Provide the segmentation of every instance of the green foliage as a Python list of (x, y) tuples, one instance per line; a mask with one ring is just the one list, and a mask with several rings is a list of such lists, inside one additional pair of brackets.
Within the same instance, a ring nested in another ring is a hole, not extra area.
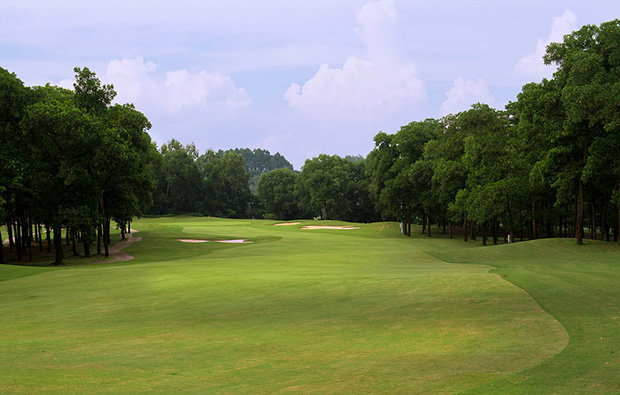
[[(27, 245), (31, 245), (30, 236), (23, 231), (29, 229), (24, 224), (43, 224), (60, 232), (62, 226), (68, 227), (73, 238), (79, 235), (85, 246), (94, 240), (94, 228), (104, 225), (107, 245), (111, 217), (126, 222), (143, 213), (152, 201), (153, 182), (150, 164), (153, 158), (150, 138), (146, 132), (150, 127), (148, 120), (131, 105), (110, 105), (116, 94), (111, 85), (102, 85), (94, 73), (87, 69), (76, 68), (75, 91), (47, 85), (30, 89), (24, 87), (16, 77), (4, 70), (0, 70), (0, 92), (3, 123), (0, 130), (0, 160), (5, 166), (0, 181), (2, 197), (7, 203), (7, 222), (22, 224), (19, 229), (21, 239), (28, 239)], [(59, 237), (55, 244), (57, 265), (62, 262), (62, 247)], [(17, 248), (20, 260), (23, 246)]]
[(210, 215), (230, 217), (231, 218), (243, 218), (248, 216), (251, 212), (251, 207), (254, 201), (250, 191), (248, 182), (249, 180), (248, 174), (245, 169), (245, 163), (242, 155), (234, 152), (225, 152), (217, 153), (209, 151), (198, 159), (205, 184), (206, 194), (207, 199), (204, 205), (204, 211)]
[(75, 100), (78, 106), (87, 110), (88, 112), (99, 113), (105, 112), (107, 108), (111, 105), (112, 101), (116, 96), (113, 85), (102, 85), (100, 81), (92, 71), (85, 67), (82, 69), (77, 66), (74, 70), (76, 80), (74, 84)]
[(475, 231), (482, 224), (483, 236), (490, 223), (496, 230), (498, 225), (512, 235), (517, 231), (528, 234), (530, 238), (541, 237), (543, 225), (546, 236), (552, 237), (555, 231), (567, 235), (569, 231), (582, 243), (583, 229), (589, 228), (593, 239), (598, 231), (609, 236), (612, 227), (615, 239), (620, 233), (620, 210), (615, 197), (620, 189), (620, 166), (613, 154), (620, 145), (620, 103), (617, 99), (620, 89), (620, 20), (615, 20), (596, 26), (587, 26), (565, 37), (563, 43), (553, 43), (548, 47), (545, 62), (559, 65), (553, 79), (525, 85), (517, 101), (506, 106), (506, 111), (498, 111), (484, 104), (476, 104), (468, 111), (449, 115), (438, 121), (412, 122), (393, 135), (380, 132), (375, 137), (375, 147), (368, 157), (370, 190), (384, 218), (394, 218), (406, 223), (432, 218), (437, 223), (464, 221), (462, 232)]
[(203, 176), (196, 161), (198, 154), (193, 144), (182, 146), (180, 142), (174, 139), (160, 147), (161, 159), (154, 168), (157, 180), (157, 189), (155, 193), (155, 202), (152, 212), (158, 214), (174, 213), (179, 214), (199, 211), (205, 194), (203, 182)]
[(406, 126), (402, 127), (398, 133), (391, 135), (380, 133), (375, 137), (375, 148), (368, 156), (371, 192), (379, 204), (378, 208), (382, 213), (383, 218), (397, 218), (404, 221), (410, 221), (424, 210), (423, 205), (413, 194), (424, 192), (416, 184), (431, 181), (419, 177), (415, 173), (422, 168), (413, 168), (415, 162), (422, 159), (425, 145), (434, 138), (438, 127), (438, 122), (432, 119), (428, 119), (422, 122), (413, 122)]
[(266, 212), (266, 217), (268, 216), (274, 219), (285, 220), (299, 218), (299, 211), (297, 202), (295, 198), (295, 190), (298, 174), (287, 168), (280, 168), (261, 175), (258, 185), (258, 196)]
[(249, 184), (250, 190), (254, 195), (258, 195), (258, 188), (259, 180), (262, 174), (278, 169), (286, 168), (293, 171), (293, 167), (291, 163), (286, 160), (279, 152), (273, 155), (268, 150), (260, 149), (251, 150), (247, 148), (242, 149), (236, 148), (237, 149), (224, 151), (220, 150), (217, 152), (221, 156), (225, 153), (233, 152), (242, 155), (249, 178)]

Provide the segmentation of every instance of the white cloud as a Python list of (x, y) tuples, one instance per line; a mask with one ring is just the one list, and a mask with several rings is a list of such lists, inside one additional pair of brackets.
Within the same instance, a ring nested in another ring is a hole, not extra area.
[(479, 102), (487, 104), (491, 106), (495, 106), (495, 99), (482, 78), (478, 79), (477, 81), (469, 80), (464, 80), (461, 76), (454, 81), (454, 85), (447, 93), (446, 91), (447, 100), (443, 102), (440, 108), (440, 114), (443, 116), (449, 114), (455, 114), (461, 111), (467, 110), (471, 105)]
[(392, 113), (408, 105), (419, 103), (427, 97), (423, 82), (416, 77), (415, 64), (403, 57), (400, 42), (399, 15), (392, 0), (382, 0), (365, 4), (357, 13), (358, 28), (357, 33), (365, 45), (368, 59), (351, 56), (347, 59), (342, 68), (333, 68), (326, 64), (321, 65), (317, 73), (302, 86), (298, 84), (292, 84), (284, 96), (290, 107), (308, 116), (333, 119), (343, 119), (364, 121), (379, 115)]
[(543, 78), (550, 78), (555, 70), (554, 66), (544, 64), (543, 57), (546, 52), (546, 47), (553, 42), (562, 42), (563, 36), (575, 30), (577, 26), (577, 18), (575, 13), (567, 9), (559, 18), (554, 16), (550, 34), (546, 40), (540, 39), (538, 40), (535, 53), (522, 58), (514, 67), (514, 72), (519, 75)]
[(229, 76), (220, 73), (203, 71), (192, 73), (184, 69), (166, 72), (164, 77), (157, 74), (157, 66), (152, 62), (146, 61), (141, 57), (130, 59), (113, 60), (108, 65), (102, 80), (113, 83), (118, 94), (116, 102), (131, 102), (155, 111), (164, 111), (168, 113), (177, 113), (183, 110), (205, 110), (211, 112), (220, 112), (231, 113), (250, 104), (251, 100), (244, 88), (238, 88)]

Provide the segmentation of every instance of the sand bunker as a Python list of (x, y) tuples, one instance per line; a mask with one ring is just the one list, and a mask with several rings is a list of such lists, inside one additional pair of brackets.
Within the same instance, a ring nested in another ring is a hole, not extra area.
[(308, 229), (312, 230), (317, 229), (333, 229), (346, 230), (359, 229), (359, 227), (347, 226), (329, 226), (325, 225), (327, 226), (304, 226), (300, 228), (303, 229)]
[(298, 225), (302, 223), (300, 222), (288, 222), (284, 223), (277, 223), (273, 225), (275, 226), (283, 226)]
[(187, 243), (204, 243), (209, 242), (230, 243), (252, 243), (252, 241), (250, 241), (243, 239), (232, 239), (226, 240), (227, 239), (218, 240), (212, 240), (192, 239), (177, 239), (175, 240)]

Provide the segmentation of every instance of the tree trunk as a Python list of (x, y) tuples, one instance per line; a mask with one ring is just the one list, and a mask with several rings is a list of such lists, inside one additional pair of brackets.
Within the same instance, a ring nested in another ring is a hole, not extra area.
[(39, 248), (40, 252), (43, 252), (43, 241), (42, 228), (41, 224), (37, 224), (38, 231), (39, 237)]
[(73, 256), (79, 256), (76, 243), (76, 237), (74, 236), (71, 237), (72, 246)]
[(22, 241), (21, 239), (19, 222), (20, 220), (19, 216), (16, 216), (16, 219), (14, 227), (15, 241), (16, 250), (18, 255), (17, 258), (18, 261), (21, 261), (23, 252)]
[(4, 248), (2, 236), (1, 229), (0, 231), (0, 264), (4, 264), (5, 263), (4, 258)]
[(100, 255), (101, 253), (101, 245), (102, 237), (101, 224), (99, 224), (97, 228), (97, 255)]
[(9, 215), (9, 217), (7, 217), (7, 229), (9, 240), (9, 251), (11, 251), (12, 253), (14, 246), (14, 240), (12, 228), (12, 219)]
[[(466, 242), (468, 241), (468, 237), (467, 218), (467, 213), (465, 210), (463, 213), (463, 233), (464, 241)], [(620, 210), (619, 211), (620, 213)]]
[(51, 230), (51, 225), (47, 224), (46, 225), (45, 224), (46, 228), (47, 248), (47, 252), (50, 253), (51, 253), (52, 249)]
[(431, 222), (431, 217), (429, 213), (426, 217), (427, 217), (428, 229), (428, 237), (432, 237)]
[(583, 245), (583, 222), (584, 206), (583, 208), (584, 200), (584, 196), (583, 183), (580, 178), (579, 183), (578, 198), (577, 205), (577, 209), (575, 225), (575, 235), (576, 241), (578, 245)]
[[(614, 230), (614, 242), (618, 242), (620, 239), (618, 233), (620, 230), (620, 204), (618, 204), (617, 213), (617, 220), (615, 224), (614, 225), (615, 229)], [(620, 192), (620, 183), (618, 189), (619, 194)]]
[(426, 232), (426, 213), (423, 213), (422, 224), (422, 234), (425, 234)]
[(590, 237), (593, 241), (597, 238), (596, 215), (595, 204), (595, 200), (593, 196), (591, 199), (591, 226)]
[(448, 227), (449, 231), (449, 239), (453, 239), (453, 226), (452, 221), (449, 221)]
[(105, 223), (104, 232), (105, 237), (108, 245), (111, 244), (111, 235), (110, 231), (111, 223), (111, 219), (109, 218), (107, 218)]
[(29, 236), (27, 220), (27, 219), (24, 212), (20, 218), (21, 234), (21, 239), (22, 249), (23, 253), (26, 253), (28, 248), (28, 242)]
[(63, 257), (63, 252), (62, 229), (62, 225), (55, 225), (53, 229), (54, 237), (55, 260), (54, 265), (62, 265), (64, 256)]
[(618, 205), (617, 220), (614, 224), (614, 242), (618, 242), (620, 239), (618, 233), (620, 230), (620, 205)]
[(547, 226), (547, 230), (546, 234), (547, 238), (553, 238), (554, 236), (554, 232), (553, 225), (551, 221), (552, 220), (548, 220), (547, 223), (546, 228)]
[[(106, 234), (106, 226), (104, 225), (103, 224), (102, 236), (103, 240), (104, 252), (104, 256), (107, 258), (109, 255), (109, 251), (108, 242)], [(107, 221), (106, 220), (106, 224), (107, 226)]]
[(407, 220), (407, 233), (408, 237), (411, 237), (412, 231), (412, 220), (411, 218)]
[(493, 244), (496, 245), (498, 244), (498, 223), (497, 218), (496, 216), (493, 220)]
[(486, 220), (483, 222), (482, 235), (482, 243), (485, 247), (487, 244), (487, 240), (488, 224), (488, 220)]
[(531, 231), (530, 238), (533, 239), (537, 239), (537, 232), (536, 215), (535, 202), (533, 196), (531, 206), (532, 212)]
[(472, 221), (470, 225), (471, 233), (471, 239), (472, 241), (476, 241), (476, 223)]
[(26, 231), (28, 235), (27, 241), (27, 245), (29, 253), (29, 262), (32, 262), (32, 239), (33, 241), (32, 232), (32, 227), (30, 223), (30, 218), (27, 218), (26, 222), (25, 223), (26, 227)]
[(86, 257), (90, 257), (90, 244), (88, 240), (85, 240), (83, 244), (84, 252), (84, 256)]
[(601, 240), (605, 240), (605, 233), (607, 236), (607, 241), (609, 241), (609, 234), (607, 222), (606, 220), (607, 210), (608, 205), (607, 200), (603, 199), (603, 205), (601, 221)]

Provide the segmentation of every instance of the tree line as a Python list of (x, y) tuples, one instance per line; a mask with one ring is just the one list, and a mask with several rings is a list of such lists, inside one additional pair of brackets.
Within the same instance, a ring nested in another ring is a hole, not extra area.
[(202, 156), (193, 144), (183, 145), (174, 139), (157, 148), (147, 133), (151, 124), (132, 104), (111, 104), (116, 94), (112, 85), (103, 85), (89, 68), (76, 68), (74, 91), (48, 85), (28, 88), (12, 73), (0, 68), (0, 217), (5, 219), (10, 246), (19, 260), (32, 253), (34, 242), (43, 250), (44, 232), (48, 251), (55, 250), (55, 263), (63, 260), (62, 233), (78, 255), (77, 243), (81, 243), (84, 255), (90, 255), (93, 244), (107, 255), (112, 221), (126, 231), (132, 218), (148, 214), (156, 215), (189, 213), (237, 218), (245, 217), (278, 219), (317, 218), (362, 222), (398, 220), (405, 235), (411, 235), (411, 224), (419, 224), (430, 237), (434, 226), (451, 235), (459, 231), (465, 240), (481, 237), (484, 244), (502, 237), (511, 243), (515, 238), (574, 237), (580, 245), (586, 236), (617, 241), (620, 230), (620, 71), (620, 21), (616, 20), (596, 26), (588, 25), (564, 37), (563, 42), (550, 44), (543, 60), (558, 67), (552, 78), (525, 85), (517, 98), (501, 111), (480, 103), (461, 113), (411, 123), (392, 134), (381, 132), (374, 137), (375, 146), (366, 158), (322, 155), (307, 160), (299, 172), (282, 156), (262, 149), (207, 150)]
[[(13, 73), (0, 67), (0, 207), (1, 222), (6, 225), (9, 252), (19, 261), (32, 260), (33, 250), (54, 252), (54, 264), (62, 264), (68, 246), (73, 255), (91, 256), (94, 247), (97, 254), (109, 255), (110, 229), (112, 223), (119, 227), (123, 238), (133, 218), (145, 215), (180, 214), (197, 214), (237, 218), (262, 216), (256, 190), (260, 174), (279, 168), (292, 169), (292, 165), (282, 156), (262, 149), (209, 150), (201, 156), (193, 143), (184, 146), (176, 140), (171, 140), (157, 149), (147, 132), (151, 126), (147, 118), (130, 104), (111, 104), (116, 95), (113, 85), (104, 85), (89, 68), (75, 68), (75, 82), (72, 90), (49, 85), (28, 87)], [(4, 263), (4, 248), (0, 248), (0, 263)], [(5, 238), (0, 230), (0, 241)]]
[[(394, 134), (379, 133), (374, 137), (375, 147), (363, 162), (364, 174), (358, 179), (343, 170), (341, 158), (322, 155), (306, 162), (295, 183), (291, 174), (278, 174), (278, 187), (259, 184), (259, 196), (263, 196), (267, 209), (282, 218), (290, 217), (288, 208), (296, 202), (328, 218), (346, 219), (356, 203), (347, 193), (354, 180), (363, 180), (364, 188), (360, 189), (374, 205), (375, 213), (359, 219), (370, 219), (379, 212), (383, 219), (399, 219), (404, 234), (410, 235), (412, 223), (422, 224), (422, 232), (432, 235), (432, 225), (437, 225), (451, 236), (456, 228), (462, 233), (465, 241), (481, 236), (484, 245), (490, 237), (496, 244), (501, 234), (509, 243), (517, 238), (574, 237), (580, 245), (586, 237), (617, 241), (620, 228), (620, 111), (620, 21), (616, 20), (598, 26), (588, 25), (564, 37), (563, 42), (548, 45), (544, 62), (558, 66), (553, 78), (525, 85), (515, 101), (508, 104), (504, 110), (496, 110), (484, 104), (473, 105), (469, 110), (441, 118), (409, 123)], [(292, 198), (270, 205), (278, 196), (267, 192), (276, 189), (287, 191), (278, 195)], [(276, 176), (264, 175), (264, 181), (276, 184)]]
[[(90, 254), (94, 242), (98, 253), (103, 250), (107, 257), (110, 240), (110, 227), (112, 220), (125, 227), (133, 217), (142, 215), (152, 203), (153, 180), (151, 166), (155, 152), (147, 131), (151, 126), (147, 118), (131, 105), (111, 105), (116, 93), (111, 85), (103, 85), (89, 68), (75, 68), (74, 91), (48, 85), (29, 88), (12, 73), (0, 68), (0, 161), (2, 168), (0, 175), (0, 215), (6, 220), (10, 251), (14, 251), (20, 261), (26, 253), (32, 258), (33, 243), (39, 242), (39, 249), (43, 250), (43, 229), (45, 229), (48, 251), (55, 250), (55, 264), (61, 264), (64, 257), (62, 229), (66, 230), (66, 237), (72, 244), (73, 253), (77, 254), (76, 242), (81, 242), (85, 256)], [(4, 249), (0, 249), (0, 263), (4, 261)]]
[(153, 165), (156, 187), (154, 194), (154, 204), (146, 213), (155, 215), (178, 214), (191, 214), (235, 218), (262, 218), (277, 219), (310, 218), (338, 219), (363, 222), (380, 220), (370, 196), (364, 158), (321, 155), (306, 162), (301, 171), (295, 171), (290, 163), (279, 153), (272, 155), (268, 150), (240, 148), (216, 151), (210, 150), (201, 155), (193, 143), (183, 145), (174, 139), (159, 148), (159, 155)]

